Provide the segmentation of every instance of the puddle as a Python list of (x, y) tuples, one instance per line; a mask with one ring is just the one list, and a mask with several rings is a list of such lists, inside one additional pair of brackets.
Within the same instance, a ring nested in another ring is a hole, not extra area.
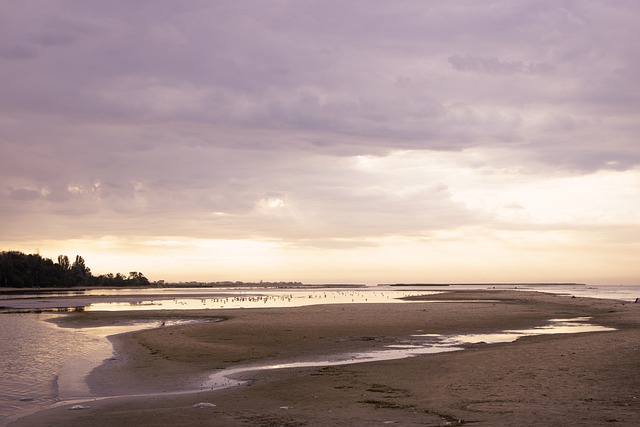
[(432, 334), (419, 334), (411, 336), (408, 342), (386, 346), (382, 349), (358, 353), (352, 353), (329, 357), (325, 359), (274, 364), (241, 367), (219, 371), (209, 376), (206, 382), (202, 384), (201, 390), (214, 390), (227, 388), (248, 383), (250, 381), (234, 379), (233, 377), (245, 373), (255, 371), (280, 369), (335, 366), (376, 361), (394, 360), (412, 357), (419, 355), (458, 351), (463, 350), (465, 345), (483, 343), (490, 344), (512, 342), (522, 337), (540, 335), (594, 332), (615, 330), (616, 329), (587, 323), (591, 318), (585, 317), (568, 319), (551, 319), (549, 324), (545, 326), (519, 330), (509, 330), (495, 333), (483, 334), (466, 334), (447, 336)]
[(416, 346), (403, 346), (399, 347), (393, 346), (389, 346), (382, 350), (334, 356), (324, 360), (314, 360), (274, 364), (242, 367), (222, 370), (209, 376), (206, 382), (202, 384), (200, 391), (211, 390), (217, 390), (250, 383), (250, 381), (234, 379), (233, 377), (240, 374), (256, 371), (282, 369), (316, 367), (324, 367), (337, 366), (377, 361), (402, 359), (422, 354), (431, 354), (463, 350), (463, 347), (449, 346), (432, 346), (428, 347)]
[(551, 319), (549, 325), (529, 329), (517, 330), (508, 330), (497, 333), (483, 334), (466, 334), (443, 338), (443, 344), (453, 345), (457, 345), (487, 343), (487, 344), (512, 342), (522, 337), (529, 336), (553, 334), (565, 334), (591, 332), (606, 331), (616, 330), (615, 329), (591, 324), (587, 322), (591, 319), (587, 317), (581, 317), (569, 319)]
[[(460, 351), (465, 349), (465, 345), (479, 343), (500, 343), (514, 341), (521, 337), (548, 334), (578, 333), (602, 331), (611, 331), (616, 329), (595, 325), (588, 323), (591, 318), (574, 318), (572, 319), (551, 319), (549, 325), (528, 329), (503, 331), (498, 333), (484, 334), (468, 334), (449, 336), (430, 334), (422, 334), (412, 335), (404, 342), (387, 346), (381, 349), (364, 352), (333, 355), (311, 360), (286, 362), (274, 364), (246, 366), (221, 370), (209, 375), (197, 388), (178, 391), (101, 397), (93, 396), (91, 400), (97, 400), (125, 397), (143, 397), (183, 395), (215, 390), (220, 390), (232, 387), (250, 384), (251, 380), (237, 378), (246, 373), (265, 370), (337, 366), (377, 361), (396, 360), (421, 355)], [(66, 405), (86, 401), (87, 398), (74, 400), (63, 400), (57, 405)]]

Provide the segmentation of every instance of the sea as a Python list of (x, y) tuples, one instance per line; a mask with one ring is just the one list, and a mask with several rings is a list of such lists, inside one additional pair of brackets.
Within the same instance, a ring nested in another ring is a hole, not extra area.
[[(510, 289), (549, 292), (568, 296), (604, 298), (632, 302), (640, 296), (640, 286), (595, 286), (573, 285), (551, 286), (519, 285), (499, 285), (453, 286), (444, 287), (394, 286), (375, 287), (290, 289), (256, 288), (184, 288), (96, 290), (15, 295), (0, 294), (0, 426), (5, 426), (11, 421), (59, 402), (92, 397), (84, 378), (95, 368), (113, 356), (113, 349), (108, 339), (110, 335), (161, 326), (159, 320), (153, 320), (91, 328), (64, 328), (53, 321), (57, 318), (67, 316), (69, 311), (107, 311), (199, 309), (223, 310), (237, 308), (293, 307), (316, 304), (334, 304), (391, 302), (406, 303), (401, 297), (430, 294), (451, 289)], [(181, 320), (175, 320), (168, 324), (179, 324)]]

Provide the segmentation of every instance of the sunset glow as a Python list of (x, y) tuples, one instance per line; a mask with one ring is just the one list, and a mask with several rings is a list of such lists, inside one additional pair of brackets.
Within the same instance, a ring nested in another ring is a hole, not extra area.
[(638, 284), (640, 280), (640, 149), (638, 138), (640, 60), (636, 44), (640, 6), (629, 2), (572, 1), (560, 3), (513, 1), (463, 2), (198, 2), (5, 2), (0, 20), (0, 247), (52, 257), (81, 254), (94, 273), (141, 271), (152, 281), (281, 281), (357, 283), (422, 282), (576, 282), (598, 284)]

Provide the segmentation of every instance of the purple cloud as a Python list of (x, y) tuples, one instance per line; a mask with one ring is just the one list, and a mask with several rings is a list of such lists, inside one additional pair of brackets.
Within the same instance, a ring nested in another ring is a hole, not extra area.
[[(640, 161), (637, 138), (640, 57), (635, 44), (640, 7), (633, 2), (567, 1), (561, 3), (533, 1), (442, 2), (404, 1), (299, 2), (173, 1), (99, 2), (61, 1), (4, 2), (0, 25), (0, 198), (2, 222), (16, 225), (2, 232), (15, 240), (50, 236), (154, 235), (160, 233), (193, 238), (261, 238), (318, 245), (344, 238), (370, 245), (370, 239), (393, 235), (424, 236), (467, 227), (506, 227), (501, 217), (479, 201), (477, 193), (496, 198), (498, 184), (493, 183), (483, 191), (464, 191), (463, 178), (504, 174), (506, 182), (538, 182), (556, 176), (589, 177), (597, 173), (636, 172)], [(521, 200), (500, 200), (499, 206), (524, 206)], [(371, 158), (378, 168), (367, 169), (357, 162)], [(429, 158), (447, 158), (447, 169)], [(424, 163), (414, 166), (407, 152)]]

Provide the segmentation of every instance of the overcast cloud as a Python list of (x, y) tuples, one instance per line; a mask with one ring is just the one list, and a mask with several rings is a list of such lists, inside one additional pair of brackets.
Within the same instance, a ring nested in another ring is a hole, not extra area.
[[(559, 266), (576, 263), (597, 243), (615, 263), (620, 275), (593, 268), (575, 280), (589, 280), (589, 272), (603, 280), (637, 281), (626, 256), (639, 250), (640, 202), (640, 120), (640, 3), (633, 1), (267, 1), (4, 1), (0, 1), (0, 240), (4, 249), (32, 251), (106, 254), (171, 241), (197, 253), (195, 241), (269, 243), (292, 251), (348, 251), (350, 260), (372, 256), (362, 248), (378, 248), (377, 257), (388, 256), (409, 241), (406, 251), (439, 250), (447, 244), (447, 256), (457, 258), (452, 242), (486, 253), (484, 245), (517, 240), (515, 233), (526, 233), (517, 249), (500, 246), (496, 253), (511, 253), (503, 271), (513, 271), (532, 261), (532, 237), (548, 236), (541, 245), (558, 245)], [(430, 280), (418, 261), (401, 265), (411, 279)], [(536, 279), (540, 276), (501, 276), (499, 262), (491, 258), (494, 269), (487, 279)], [(342, 273), (316, 276), (320, 280), (358, 278), (358, 272)], [(282, 256), (274, 275), (286, 272), (285, 265), (303, 261)], [(332, 269), (336, 252), (326, 253), (328, 261), (317, 268)], [(118, 243), (100, 251), (93, 245), (106, 240)], [(221, 267), (216, 259), (201, 256), (213, 269)], [(385, 278), (401, 267), (390, 260)], [(155, 252), (158, 261), (175, 255)], [(119, 260), (117, 268), (136, 268)], [(148, 271), (154, 263), (139, 258)]]

